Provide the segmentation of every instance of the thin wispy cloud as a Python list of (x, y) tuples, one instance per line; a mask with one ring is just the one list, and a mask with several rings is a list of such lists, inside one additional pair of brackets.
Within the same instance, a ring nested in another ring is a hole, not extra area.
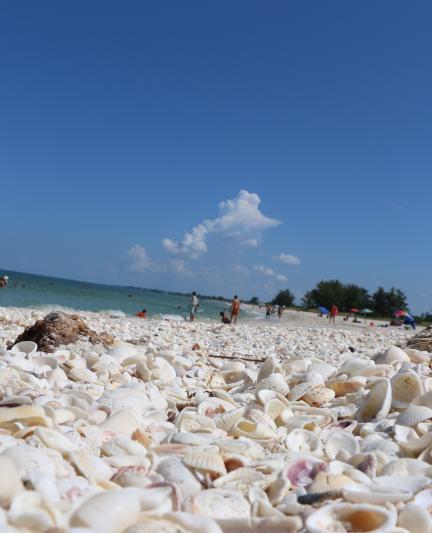
[(301, 259), (295, 255), (282, 253), (277, 256), (273, 256), (273, 259), (291, 266), (296, 266), (301, 264)]
[(129, 248), (127, 255), (129, 260), (129, 264), (128, 266), (129, 270), (140, 273), (149, 270), (153, 270), (157, 269), (156, 263), (152, 262), (143, 246), (136, 244)]
[(288, 281), (288, 277), (284, 275), (276, 272), (272, 269), (267, 267), (265, 267), (262, 265), (255, 265), (254, 268), (255, 271), (260, 273), (267, 277), (272, 278), (278, 280), (276, 281), (284, 282)]
[(262, 233), (267, 229), (278, 226), (281, 222), (263, 214), (259, 207), (261, 203), (260, 197), (255, 193), (251, 193), (245, 190), (241, 190), (236, 198), (223, 201), (218, 205), (220, 216), (213, 219), (207, 219), (185, 233), (181, 241), (175, 241), (169, 238), (164, 238), (161, 245), (170, 253), (192, 259), (196, 259), (207, 252), (207, 236), (212, 233), (223, 235), (236, 241), (240, 246), (255, 248), (259, 246), (262, 240)]

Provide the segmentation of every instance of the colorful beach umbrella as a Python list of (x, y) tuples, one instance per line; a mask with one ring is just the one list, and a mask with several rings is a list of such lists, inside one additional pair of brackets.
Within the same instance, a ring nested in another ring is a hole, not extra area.
[(374, 312), (371, 309), (365, 308), (361, 310), (361, 313), (364, 314), (370, 314)]
[(403, 310), (399, 310), (394, 313), (395, 318), (396, 317), (401, 317), (406, 315), (407, 313), (407, 312)]
[(353, 313), (357, 313), (360, 311), (356, 308), (353, 308), (349, 310), (351, 311), (349, 312)]
[(326, 307), (322, 306), (318, 306), (319, 311), (323, 314), (329, 314), (329, 310)]

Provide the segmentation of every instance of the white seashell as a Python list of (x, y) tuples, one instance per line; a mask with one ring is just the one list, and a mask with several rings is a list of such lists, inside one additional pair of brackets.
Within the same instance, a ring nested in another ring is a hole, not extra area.
[(364, 483), (344, 487), (342, 491), (344, 499), (349, 502), (358, 503), (384, 504), (389, 502), (396, 503), (409, 501), (413, 496), (413, 491), (407, 488), (387, 486), (371, 483)]
[(293, 429), (288, 435), (285, 441), (285, 444), (287, 448), (296, 453), (313, 453), (316, 455), (320, 453), (321, 449), (321, 444), (317, 436), (313, 432), (303, 429)]
[(25, 425), (35, 425), (52, 426), (52, 420), (46, 416), (43, 408), (25, 405), (17, 407), (0, 407), (0, 424), (11, 422), (19, 422)]
[(230, 519), (234, 518), (238, 519), (245, 518), (249, 518), (251, 513), (251, 508), (249, 502), (242, 496), (236, 492), (222, 489), (208, 489), (188, 498), (184, 504), (185, 511), (194, 514), (208, 516), (218, 520)]
[(290, 398), (292, 401), (296, 401), (300, 399), (307, 393), (311, 391), (316, 387), (319, 386), (319, 383), (309, 382), (304, 382), (294, 386), (291, 390), (290, 394)]
[(391, 378), (392, 394), (392, 407), (396, 409), (405, 408), (409, 406), (413, 401), (414, 399), (422, 394), (423, 390), (422, 384), (418, 374), (412, 371), (408, 371), (406, 372), (400, 372)]
[(44, 532), (57, 525), (57, 522), (54, 510), (50, 507), (48, 503), (44, 501), (41, 495), (35, 491), (24, 491), (13, 500), (8, 514), (9, 521), (18, 528), (35, 532)]
[(262, 423), (258, 423), (252, 422), (244, 418), (242, 418), (235, 423), (232, 427), (229, 432), (232, 436), (239, 437), (246, 437), (255, 440), (261, 440), (263, 441), (276, 439), (277, 435), (275, 431), (271, 429), (268, 425)]
[(201, 485), (198, 480), (187, 467), (183, 465), (180, 459), (174, 457), (170, 457), (162, 460), (156, 467), (156, 472), (162, 476), (167, 482), (175, 484), (179, 489), (184, 499), (201, 491)]
[(343, 374), (354, 375), (358, 374), (361, 371), (368, 367), (375, 366), (374, 360), (366, 359), (350, 358), (345, 361), (339, 370), (339, 374)]
[(355, 482), (351, 478), (343, 474), (331, 474), (324, 472), (319, 472), (316, 476), (312, 483), (308, 487), (308, 492), (313, 493), (319, 493), (331, 491), (337, 491)]
[(273, 374), (280, 371), (280, 368), (276, 359), (274, 356), (268, 356), (265, 360), (259, 367), (259, 371), (257, 377), (257, 383), (261, 383), (265, 379), (266, 379)]
[(14, 498), (24, 490), (20, 477), (14, 464), (8, 457), (0, 455), (0, 501), (3, 505), (8, 507)]
[(432, 408), (432, 391), (427, 391), (421, 395), (417, 398), (414, 399), (413, 404), (418, 405), (420, 405)]
[(314, 407), (319, 407), (324, 404), (330, 402), (335, 396), (335, 391), (330, 388), (318, 387), (306, 393), (301, 399), (306, 402), (310, 405)]
[(281, 373), (275, 373), (258, 382), (256, 387), (257, 391), (264, 389), (273, 391), (279, 393), (283, 396), (287, 395), (289, 391), (289, 387)]
[(140, 504), (139, 497), (133, 493), (123, 490), (112, 490), (94, 495), (83, 503), (73, 514), (70, 520), (70, 527), (90, 528), (96, 531), (103, 531), (107, 533), (121, 533), (128, 527), (136, 522), (140, 509)]
[(431, 482), (427, 476), (413, 475), (381, 475), (374, 478), (373, 483), (381, 486), (395, 488), (393, 489), (399, 488), (411, 490), (414, 493), (416, 493), (422, 489)]
[(130, 412), (126, 410), (122, 410), (115, 413), (105, 420), (99, 427), (104, 431), (110, 431), (116, 435), (122, 435), (130, 437), (135, 430), (139, 427), (139, 423), (135, 416)]
[(264, 413), (268, 416), (273, 420), (276, 420), (279, 416), (287, 407), (285, 403), (278, 399), (279, 398), (274, 397), (265, 402), (264, 407)]
[(213, 483), (215, 488), (223, 488), (238, 492), (245, 496), (247, 496), (251, 486), (259, 487), (263, 489), (267, 489), (274, 479), (257, 470), (247, 467), (240, 467), (217, 479)]
[(222, 533), (220, 526), (212, 519), (208, 517), (194, 515), (181, 512), (167, 513), (160, 516), (143, 516), (138, 523), (126, 529), (124, 533)]
[(350, 456), (356, 455), (359, 451), (359, 444), (357, 439), (353, 436), (348, 433), (341, 431), (334, 431), (331, 435), (327, 440), (325, 446), (325, 452), (327, 456), (331, 459), (335, 459), (338, 455), (338, 453), (342, 451), (346, 452)]
[(414, 503), (419, 506), (423, 508), (430, 514), (432, 511), (432, 489), (429, 488), (419, 492), (415, 497), (414, 499)]
[(71, 462), (79, 472), (91, 482), (94, 483), (100, 481), (105, 481), (111, 479), (113, 471), (101, 458), (96, 455), (83, 451), (75, 451), (70, 454)]
[(358, 392), (364, 388), (364, 383), (363, 383), (357, 379), (352, 378), (352, 379), (338, 381), (334, 381), (330, 383), (327, 383), (327, 387), (331, 389), (335, 392), (335, 397), (341, 397), (346, 395), (346, 394)]
[(348, 503), (336, 503), (324, 506), (313, 513), (306, 519), (306, 525), (308, 533), (323, 533), (351, 531), (378, 532), (386, 532), (396, 525), (396, 513), (390, 511), (382, 507), (372, 505), (362, 504), (353, 505)]
[(400, 414), (396, 422), (397, 424), (407, 426), (413, 426), (421, 422), (428, 420), (432, 418), (432, 408), (424, 406), (413, 405), (409, 407), (404, 411)]
[(432, 524), (430, 515), (426, 509), (414, 503), (408, 503), (399, 514), (398, 521), (399, 526), (403, 527), (411, 533), (430, 533), (432, 529)]
[(49, 448), (53, 449), (57, 451), (63, 455), (66, 455), (70, 453), (78, 450), (78, 446), (60, 432), (55, 430), (43, 427), (38, 427), (35, 431), (35, 435), (39, 437), (43, 444)]
[(367, 397), (361, 402), (358, 413), (359, 420), (363, 422), (374, 421), (378, 421), (386, 417), (390, 410), (392, 398), (391, 386), (389, 380), (383, 379), (376, 382), (371, 388)]
[(29, 341), (21, 341), (13, 346), (10, 351), (11, 353), (16, 354), (23, 353), (27, 355), (27, 356), (37, 352), (38, 348), (37, 344), (35, 342)]
[(410, 360), (407, 354), (400, 348), (396, 346), (392, 346), (387, 349), (385, 353), (379, 356), (375, 359), (376, 364), (392, 364), (398, 362), (402, 362)]
[(221, 455), (219, 453), (209, 450), (211, 451), (192, 451), (183, 457), (183, 463), (187, 466), (197, 470), (219, 475), (224, 475), (227, 473), (225, 465)]

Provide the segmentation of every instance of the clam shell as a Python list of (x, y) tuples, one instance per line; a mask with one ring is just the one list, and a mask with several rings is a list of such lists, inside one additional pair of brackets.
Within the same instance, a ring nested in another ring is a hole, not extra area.
[(352, 380), (336, 381), (329, 383), (327, 383), (327, 387), (331, 389), (335, 392), (335, 396), (338, 397), (344, 396), (347, 394), (357, 392), (364, 388), (364, 384), (360, 381), (351, 379)]
[(371, 388), (368, 395), (361, 403), (358, 413), (358, 417), (361, 422), (376, 421), (380, 420), (386, 417), (390, 410), (392, 399), (392, 395), (390, 382), (386, 379), (382, 379), (375, 383)]
[(396, 422), (397, 424), (407, 426), (413, 426), (419, 423), (432, 418), (432, 408), (424, 406), (414, 405), (408, 407), (405, 411), (400, 414)]
[(381, 355), (375, 359), (376, 364), (392, 364), (398, 362), (410, 361), (408, 355), (400, 348), (396, 346), (391, 346)]
[(24, 490), (24, 488), (17, 470), (13, 462), (8, 457), (0, 455), (0, 470), (1, 474), (0, 479), (0, 501), (4, 506), (9, 506), (13, 499)]
[(335, 396), (335, 391), (330, 388), (319, 387), (310, 391), (301, 398), (310, 405), (314, 407), (319, 407), (324, 404), (330, 402)]
[(354, 505), (347, 503), (337, 503), (324, 506), (310, 515), (306, 521), (306, 525), (308, 533), (327, 533), (339, 531), (345, 531), (382, 532), (387, 531), (396, 525), (396, 513), (390, 511), (382, 507), (365, 504), (360, 504)]
[(321, 448), (321, 444), (317, 436), (313, 432), (303, 429), (293, 429), (288, 435), (285, 441), (285, 444), (287, 448), (296, 453), (314, 453), (315, 455), (320, 452)]
[(258, 382), (256, 387), (257, 391), (264, 389), (273, 391), (285, 396), (289, 393), (289, 387), (281, 373), (274, 373)]
[(410, 371), (405, 372), (400, 372), (391, 378), (392, 396), (392, 407), (398, 409), (408, 407), (414, 399), (422, 394), (423, 390), (421, 380), (416, 372)]
[(394, 503), (401, 502), (405, 502), (411, 500), (413, 496), (413, 491), (409, 489), (400, 487), (384, 486), (378, 484), (368, 483), (363, 483), (344, 487), (342, 491), (343, 497), (347, 502), (359, 503), (384, 504), (390, 502)]
[(21, 341), (13, 346), (10, 351), (11, 353), (16, 354), (23, 353), (27, 355), (30, 355), (36, 352), (37, 352), (38, 348), (37, 344), (35, 342), (31, 341)]

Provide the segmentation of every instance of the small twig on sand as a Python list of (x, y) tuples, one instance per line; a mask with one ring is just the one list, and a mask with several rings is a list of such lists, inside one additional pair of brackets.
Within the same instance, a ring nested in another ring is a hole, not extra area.
[(241, 356), (239, 355), (234, 354), (230, 355), (207, 355), (208, 358), (212, 358), (233, 359), (240, 359), (245, 361), (256, 362), (263, 362), (266, 360), (263, 358), (250, 358)]

